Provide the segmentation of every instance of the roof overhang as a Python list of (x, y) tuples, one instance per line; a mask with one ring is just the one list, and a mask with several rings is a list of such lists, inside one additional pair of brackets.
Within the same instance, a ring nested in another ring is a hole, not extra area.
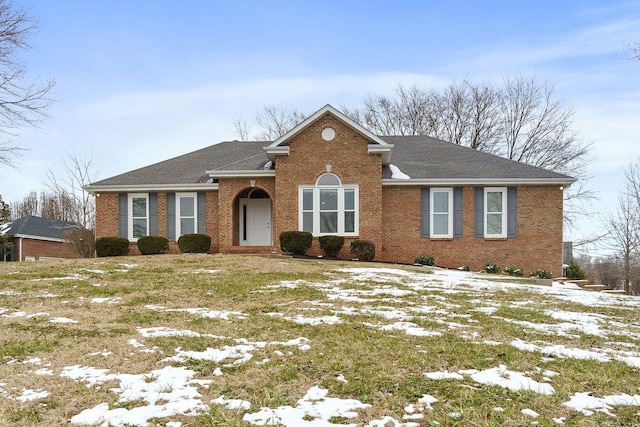
[(191, 184), (147, 184), (125, 185), (88, 185), (82, 188), (86, 191), (92, 194), (103, 192), (138, 192), (161, 191), (205, 191), (218, 190), (218, 183), (193, 183)]
[(275, 170), (268, 169), (270, 170), (218, 170), (206, 171), (205, 173), (214, 178), (245, 178), (268, 177), (275, 177)]
[(57, 238), (41, 236), (32, 235), (20, 234), (14, 234), (10, 237), (15, 238), (28, 239), (46, 241), (56, 242), (63, 243), (67, 242), (68, 240)]
[[(369, 154), (383, 154), (383, 163), (388, 162), (393, 145), (388, 143), (339, 111), (332, 106), (328, 104), (317, 111), (264, 149), (270, 160), (274, 161), (277, 155), (289, 155), (289, 146), (284, 144), (312, 123), (325, 114), (330, 113), (370, 141), (369, 145)], [(379, 147), (380, 151), (372, 151), (372, 146)]]
[(570, 178), (553, 178), (549, 179), (523, 178), (472, 178), (446, 179), (391, 179), (387, 178), (382, 180), (382, 186), (461, 186), (465, 185), (470, 186), (487, 186), (538, 185), (559, 185), (567, 188), (577, 180)]

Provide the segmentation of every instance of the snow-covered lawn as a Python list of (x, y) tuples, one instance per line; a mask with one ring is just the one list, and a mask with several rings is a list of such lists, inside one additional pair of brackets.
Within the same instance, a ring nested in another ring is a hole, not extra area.
[(550, 287), (506, 282), (486, 275), (450, 270), (355, 263), (324, 263), (278, 258), (199, 256), (184, 256), (97, 259), (41, 265), (0, 265), (0, 425), (185, 426), (189, 425), (378, 426), (472, 425), (640, 425), (640, 302), (637, 298), (584, 291), (557, 283)]

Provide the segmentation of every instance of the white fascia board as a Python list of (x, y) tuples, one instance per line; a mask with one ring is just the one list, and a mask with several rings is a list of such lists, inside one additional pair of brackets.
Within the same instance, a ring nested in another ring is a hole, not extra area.
[(92, 194), (103, 192), (139, 192), (162, 191), (213, 191), (218, 190), (218, 183), (193, 183), (191, 184), (155, 184), (115, 185), (88, 185), (83, 187), (84, 190)]
[(459, 179), (382, 179), (382, 186), (405, 186), (409, 185), (418, 186), (450, 186), (454, 185), (459, 186), (464, 185), (477, 186), (481, 185), (486, 186), (496, 186), (500, 185), (504, 186), (515, 185), (561, 185), (567, 188), (577, 180), (570, 178), (553, 178), (549, 179), (529, 178), (516, 178), (512, 179), (496, 178), (461, 178)]
[(393, 144), (388, 144), (384, 146), (376, 144), (368, 144), (368, 154), (382, 154), (382, 162), (385, 166), (390, 163), (391, 154), (392, 152)]
[(277, 155), (286, 155), (288, 156), (290, 151), (290, 147), (288, 146), (276, 146), (274, 147), (270, 146), (266, 146), (268, 147), (264, 147), (264, 149), (268, 157), (271, 161), (275, 161)]
[(270, 177), (275, 177), (275, 170), (214, 170), (210, 171), (205, 171), (206, 174), (213, 178), (239, 178)]
[(20, 234), (16, 234), (11, 236), (19, 238), (36, 240), (47, 241), (63, 243), (67, 241), (63, 239), (47, 237), (30, 235)]
[(341, 112), (336, 109), (331, 105), (327, 104), (300, 123), (288, 132), (279, 138), (267, 147), (264, 148), (269, 154), (269, 150), (279, 146), (302, 130), (321, 116), (328, 112), (329, 112), (357, 131), (376, 144), (386, 146), (391, 145), (376, 135), (367, 130), (357, 123), (349, 118)]

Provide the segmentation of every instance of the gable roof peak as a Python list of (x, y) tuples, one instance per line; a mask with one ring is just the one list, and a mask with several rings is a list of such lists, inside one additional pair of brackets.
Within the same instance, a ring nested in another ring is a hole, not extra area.
[(383, 155), (383, 163), (387, 163), (393, 146), (377, 135), (374, 134), (359, 124), (331, 105), (327, 104), (321, 108), (269, 145), (264, 148), (271, 161), (274, 160), (276, 155), (283, 154), (288, 156), (289, 148), (286, 144), (288, 141), (322, 116), (328, 113), (332, 115), (365, 137), (369, 142), (369, 153), (378, 153)]

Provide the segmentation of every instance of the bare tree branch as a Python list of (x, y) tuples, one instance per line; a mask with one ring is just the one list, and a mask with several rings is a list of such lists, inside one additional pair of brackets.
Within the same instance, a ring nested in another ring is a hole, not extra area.
[(240, 141), (247, 141), (249, 138), (249, 128), (246, 120), (240, 116), (233, 119), (233, 124), (237, 135), (240, 139)]
[[(46, 111), (52, 102), (48, 95), (55, 83), (52, 81), (28, 80), (25, 65), (18, 60), (18, 51), (30, 49), (27, 39), (37, 30), (37, 22), (23, 8), (15, 8), (11, 0), (0, 0), (0, 133), (13, 136), (19, 128), (26, 126), (38, 126), (43, 118), (47, 115)], [(13, 159), (23, 150), (18, 146), (5, 142), (0, 144), (0, 163), (9, 166), (14, 166)]]
[(98, 179), (100, 172), (96, 162), (90, 154), (85, 153), (79, 154), (74, 152), (68, 153), (63, 161), (66, 173), (60, 180), (53, 171), (47, 166), (47, 176), (48, 180), (45, 184), (57, 197), (62, 203), (62, 208), (66, 214), (70, 216), (70, 220), (79, 223), (83, 228), (90, 229), (94, 228), (95, 224), (95, 201), (92, 195), (85, 191), (83, 187)]

